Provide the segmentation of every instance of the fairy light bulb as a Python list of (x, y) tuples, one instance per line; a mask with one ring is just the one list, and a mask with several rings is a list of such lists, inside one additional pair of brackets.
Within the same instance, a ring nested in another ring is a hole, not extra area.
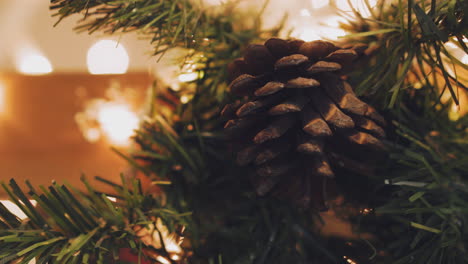
[(97, 118), (102, 130), (111, 142), (112, 144), (120, 146), (125, 146), (130, 143), (130, 139), (134, 132), (138, 127), (139, 120), (135, 113), (131, 111), (128, 105), (116, 103), (106, 103), (99, 108)]
[(16, 67), (17, 71), (23, 74), (28, 75), (43, 75), (51, 73), (53, 69), (52, 65), (46, 56), (45, 56), (39, 51), (35, 49), (31, 48), (23, 48), (18, 51), (16, 58)]
[(127, 52), (125, 48), (122, 44), (117, 42), (113, 40), (100, 40), (93, 45), (89, 50), (87, 56), (87, 61), (88, 69), (91, 74), (123, 74), (127, 72), (129, 65), (129, 57)]

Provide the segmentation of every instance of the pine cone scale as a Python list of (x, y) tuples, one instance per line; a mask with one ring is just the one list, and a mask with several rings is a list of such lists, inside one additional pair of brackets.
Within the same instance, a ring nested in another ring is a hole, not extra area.
[(270, 95), (282, 90), (284, 87), (285, 89), (285, 84), (284, 84), (280, 82), (268, 82), (268, 83), (256, 90), (254, 94), (256, 95), (254, 96), (265, 96)]

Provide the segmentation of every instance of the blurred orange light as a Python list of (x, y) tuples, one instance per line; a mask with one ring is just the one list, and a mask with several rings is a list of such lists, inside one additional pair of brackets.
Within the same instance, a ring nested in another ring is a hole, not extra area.
[(97, 120), (99, 123), (103, 132), (114, 145), (123, 146), (129, 145), (131, 136), (134, 134), (134, 130), (138, 128), (139, 121), (137, 115), (131, 111), (128, 105), (121, 103), (106, 103), (101, 106), (98, 110), (97, 116)]

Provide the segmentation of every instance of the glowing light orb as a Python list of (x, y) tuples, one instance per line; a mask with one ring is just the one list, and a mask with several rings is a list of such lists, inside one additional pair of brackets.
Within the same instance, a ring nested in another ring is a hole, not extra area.
[(16, 64), (17, 71), (27, 75), (42, 75), (47, 74), (52, 72), (53, 70), (52, 66), (49, 60), (44, 56), (38, 52), (32, 51), (33, 50), (27, 51), (22, 50), (19, 55), (17, 59)]
[[(22, 220), (26, 219), (27, 217), (21, 209), (14, 203), (8, 200), (1, 200), (0, 202), (11, 212), (16, 215), (16, 216)], [(30, 200), (30, 201), (34, 207), (37, 203), (35, 200)]]
[(91, 74), (123, 74), (127, 72), (129, 65), (129, 57), (125, 47), (121, 44), (113, 40), (100, 40), (93, 45), (89, 50), (87, 54), (87, 61), (88, 69)]
[(139, 121), (137, 115), (131, 111), (127, 104), (112, 103), (108, 103), (101, 106), (97, 114), (97, 119), (100, 125), (102, 130), (106, 135), (113, 145), (125, 146), (129, 144), (131, 136), (134, 134), (134, 130), (138, 128)]
[(187, 95), (182, 95), (180, 98), (181, 103), (185, 104), (189, 102), (191, 98)]
[(198, 79), (199, 75), (197, 72), (186, 72), (188, 73), (183, 73), (178, 76), (178, 80), (185, 83), (194, 81)]

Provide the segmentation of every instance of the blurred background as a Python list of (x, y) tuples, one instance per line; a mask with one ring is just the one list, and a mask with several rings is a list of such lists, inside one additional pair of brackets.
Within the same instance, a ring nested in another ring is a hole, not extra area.
[[(129, 138), (138, 124), (139, 117), (142, 113), (146, 93), (152, 82), (149, 72), (151, 46), (147, 40), (142, 40), (135, 34), (130, 34), (111, 36), (84, 33), (78, 34), (72, 30), (78, 18), (66, 19), (54, 28), (57, 18), (52, 17), (48, 7), (50, 1), (36, 0), (0, 0), (0, 104), (0, 181), (7, 181), (12, 177), (20, 183), (27, 179), (35, 185), (49, 185), (53, 179), (60, 183), (66, 181), (76, 186), (80, 186), (80, 174), (85, 174), (90, 179), (97, 175), (110, 179), (118, 180), (121, 172), (128, 173), (126, 162), (111, 150), (111, 145), (124, 151), (130, 146)], [(0, 197), (5, 199), (5, 194), (1, 188)]]

